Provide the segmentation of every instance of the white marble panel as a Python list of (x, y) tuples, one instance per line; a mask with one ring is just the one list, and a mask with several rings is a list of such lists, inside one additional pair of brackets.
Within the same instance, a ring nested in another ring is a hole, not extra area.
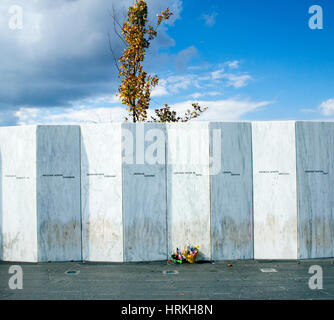
[(296, 178), (295, 122), (292, 121), (278, 122), (252, 122), (253, 174), (254, 212), (254, 253), (255, 259), (297, 259), (297, 201)]
[[(212, 258), (215, 260), (238, 259), (253, 259), (253, 224), (252, 181), (252, 165), (251, 124), (243, 122), (235, 123), (219, 122), (221, 123), (210, 122), (210, 152), (211, 158), (215, 161), (220, 161), (220, 172), (211, 171), (211, 202), (212, 232)], [(212, 164), (213, 168), (219, 166)]]
[(334, 123), (326, 122), (298, 122), (296, 124), (297, 165), (298, 199), (298, 230), (299, 258), (304, 259), (330, 257), (334, 257), (334, 187)]
[[(165, 154), (165, 126), (162, 124), (140, 124), (124, 123), (122, 127), (124, 155), (123, 170), (123, 206), (124, 240), (124, 255), (125, 261), (143, 261), (166, 260), (167, 256), (166, 225), (166, 177)], [(158, 162), (152, 161), (156, 155)]]
[(38, 261), (56, 261), (81, 260), (81, 223), (80, 200), (80, 130), (79, 126), (67, 126), (37, 126), (37, 207), (38, 219), (37, 223), (38, 227)]
[(110, 123), (112, 124), (90, 125), (81, 125), (81, 185), (83, 253), (83, 260), (92, 261), (98, 261), (123, 262), (123, 233), (122, 210), (122, 160), (121, 137), (121, 123)]
[(0, 169), (0, 238), (2, 234), (0, 245), (0, 260), (8, 261), (37, 262), (37, 226), (36, 203), (36, 126), (23, 126), (21, 127), (0, 127)]
[(200, 246), (200, 251), (199, 260), (211, 260), (210, 211), (210, 187), (209, 164), (209, 123), (205, 122), (193, 122), (191, 123), (167, 124), (167, 148), (168, 152), (167, 175), (167, 203), (168, 210), (167, 214), (168, 228), (168, 254), (169, 256), (178, 248), (183, 249), (187, 244)]

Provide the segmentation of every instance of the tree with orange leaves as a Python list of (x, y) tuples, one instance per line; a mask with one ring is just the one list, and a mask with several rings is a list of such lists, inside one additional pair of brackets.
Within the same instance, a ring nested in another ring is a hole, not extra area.
[[(129, 7), (128, 12), (128, 16), (121, 29), (122, 39), (126, 46), (119, 61), (121, 65), (119, 69), (119, 75), (122, 79), (118, 95), (123, 105), (127, 105), (130, 117), (132, 117), (133, 122), (143, 122), (147, 121), (147, 112), (150, 102), (152, 89), (157, 86), (159, 80), (157, 76), (153, 76), (145, 72), (142, 64), (146, 55), (146, 51), (149, 47), (151, 42), (157, 35), (157, 29), (162, 22), (169, 19), (172, 15), (169, 8), (157, 15), (157, 24), (155, 28), (148, 24), (148, 9), (146, 1), (142, 0), (135, 0), (134, 5)], [(197, 104), (192, 104), (193, 111), (187, 110), (186, 114), (182, 118), (177, 116), (175, 111), (171, 111), (169, 106), (167, 105), (160, 109), (155, 109), (155, 116), (150, 117), (152, 122), (185, 122), (197, 117), (208, 108), (202, 108)]]

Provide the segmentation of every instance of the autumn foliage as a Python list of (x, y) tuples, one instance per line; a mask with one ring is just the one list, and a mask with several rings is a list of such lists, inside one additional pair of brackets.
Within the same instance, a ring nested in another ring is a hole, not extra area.
[[(142, 64), (146, 55), (146, 51), (150, 46), (151, 41), (157, 36), (157, 29), (162, 22), (169, 19), (172, 15), (169, 8), (157, 15), (157, 19), (156, 28), (148, 24), (148, 9), (146, 1), (142, 0), (136, 0), (133, 6), (129, 6), (127, 18), (122, 27), (121, 33), (126, 46), (119, 61), (121, 65), (119, 69), (119, 75), (122, 80), (119, 90), (118, 96), (123, 104), (128, 106), (129, 115), (134, 122), (146, 122), (148, 117), (147, 112), (150, 102), (152, 89), (157, 86), (159, 80), (156, 75), (153, 76), (145, 72)], [(170, 110), (169, 106), (165, 104), (163, 108), (155, 110), (155, 116), (151, 117), (150, 121), (157, 122), (185, 122), (197, 117), (207, 108), (202, 109), (197, 103), (192, 105), (192, 111), (188, 109), (183, 118), (177, 116), (175, 111)]]

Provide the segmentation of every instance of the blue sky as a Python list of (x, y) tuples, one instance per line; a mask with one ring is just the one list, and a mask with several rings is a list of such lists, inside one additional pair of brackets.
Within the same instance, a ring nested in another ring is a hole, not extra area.
[[(163, 26), (147, 56), (145, 67), (149, 72), (158, 74), (160, 81), (152, 96), (151, 108), (156, 108), (167, 102), (177, 111), (184, 112), (193, 101), (209, 107), (201, 120), (252, 120), (319, 119), (332, 120), (334, 113), (334, 2), (330, 0), (323, 1), (291, 0), (252, 1), (248, 0), (213, 0), (205, 2), (197, 0), (174, 0), (162, 1), (148, 0), (151, 17), (168, 6), (174, 13), (173, 19)], [(131, 1), (89, 0), (36, 0), (29, 2), (21, 0), (1, 0), (0, 12), (0, 47), (4, 48), (0, 54), (0, 105), (1, 125), (48, 123), (72, 123), (122, 121), (126, 112), (114, 96), (120, 83), (108, 48), (107, 33), (111, 34), (112, 44), (117, 53), (122, 49), (112, 31), (112, 25), (108, 11), (114, 5), (121, 19), (123, 12)], [(8, 29), (8, 9), (14, 2), (22, 7), (23, 17), (23, 28), (19, 30)], [(320, 5), (323, 10), (323, 29), (310, 29), (308, 23), (311, 16), (308, 12), (311, 5)]]

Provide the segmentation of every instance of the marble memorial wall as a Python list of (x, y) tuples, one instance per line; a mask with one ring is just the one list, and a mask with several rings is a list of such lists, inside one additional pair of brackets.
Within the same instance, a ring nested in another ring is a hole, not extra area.
[(297, 194), (296, 171), (295, 132), (295, 122), (252, 122), (253, 178), (254, 223), (254, 259), (297, 259)]
[(9, 261), (35, 262), (38, 260), (37, 239), (37, 216), (36, 199), (37, 195), (36, 184), (36, 126), (24, 126), (20, 127), (1, 127), (0, 130), (0, 231), (0, 260)]
[(123, 262), (123, 228), (122, 205), (122, 167), (121, 144), (121, 123), (113, 123), (104, 125), (81, 125), (81, 199), (82, 221), (82, 252), (84, 261), (96, 261)]
[(165, 153), (165, 126), (161, 124), (140, 124), (126, 123), (122, 125), (123, 141), (123, 149), (126, 156), (124, 159), (122, 172), (123, 176), (123, 207), (124, 241), (124, 261), (144, 261), (165, 260), (167, 257), (166, 229), (167, 231), (166, 218), (166, 176)]
[(200, 245), (200, 260), (249, 259), (297, 259), (333, 257), (334, 225), (334, 124), (322, 122), (290, 121), (266, 122), (200, 122), (164, 124), (148, 124), (118, 123), (75, 126), (28, 126), (0, 128), (0, 260), (29, 262), (82, 260), (112, 262), (166, 260), (177, 247), (181, 249), (187, 244)]
[(298, 258), (304, 259), (330, 257), (334, 257), (334, 186), (334, 123), (328, 122), (307, 122), (297, 121), (296, 126), (297, 173), (298, 191), (298, 241), (299, 247)]
[(188, 245), (199, 245), (200, 253), (200, 258), (204, 260), (211, 260), (212, 256), (211, 251), (211, 236), (210, 231), (211, 227), (210, 206), (209, 143), (209, 123), (195, 122), (197, 123), (175, 124), (167, 124), (167, 218), (168, 240), (168, 250), (169, 256), (178, 248), (182, 250)]
[[(210, 192), (211, 202), (211, 214), (212, 260), (239, 259), (253, 259), (253, 215), (252, 192), (252, 156), (251, 127), (250, 123), (218, 123), (210, 122), (210, 155), (213, 161), (211, 168), (216, 168), (217, 174), (211, 170), (211, 188)], [(219, 167), (215, 162), (220, 162)]]
[(38, 257), (38, 261), (58, 261), (81, 260), (81, 232), (82, 228), (81, 223), (80, 189), (80, 127), (68, 125), (64, 126), (44, 126), (37, 126), (37, 163), (36, 167), (37, 175), (37, 223)]
[(27, 262), (81, 260), (81, 224), (80, 201), (80, 161), (79, 144), (80, 134), (78, 126), (23, 126), (17, 127), (0, 128), (1, 201), (0, 212), (1, 239), (0, 246), (1, 259), (7, 261), (23, 261)]

